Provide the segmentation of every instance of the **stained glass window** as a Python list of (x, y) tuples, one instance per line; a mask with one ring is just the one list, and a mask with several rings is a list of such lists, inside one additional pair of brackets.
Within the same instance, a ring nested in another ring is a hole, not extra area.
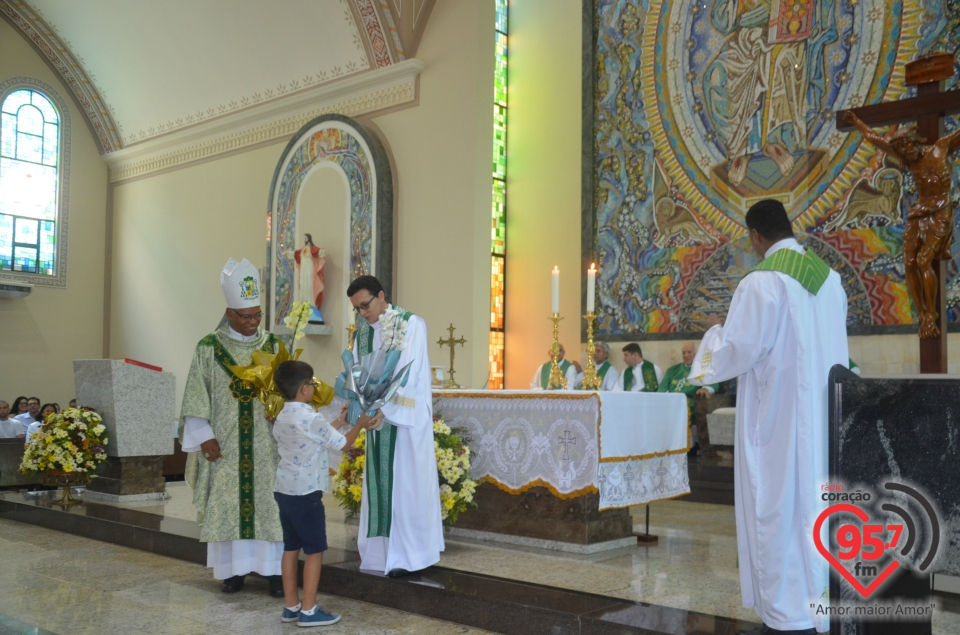
[(506, 249), (506, 226), (505, 222), (507, 197), (506, 188), (507, 158), (507, 66), (508, 0), (496, 0), (494, 104), (493, 158), (492, 166), (493, 188), (491, 247), (491, 309), (489, 359), (489, 389), (502, 389), (504, 385), (505, 279)]
[(7, 95), (0, 106), (0, 270), (52, 276), (56, 273), (58, 206), (58, 180), (60, 129), (60, 118), (51, 101), (40, 92), (29, 89), (18, 89)]

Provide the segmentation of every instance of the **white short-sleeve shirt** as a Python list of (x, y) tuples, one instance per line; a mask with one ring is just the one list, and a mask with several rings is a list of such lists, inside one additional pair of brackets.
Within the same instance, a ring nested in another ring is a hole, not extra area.
[(273, 434), (278, 446), (279, 458), (275, 486), (275, 492), (296, 496), (305, 495), (315, 491), (327, 491), (329, 486), (329, 470), (327, 449), (342, 450), (346, 443), (346, 438), (332, 427), (326, 418), (315, 411), (310, 405), (300, 402), (287, 402), (273, 426)]

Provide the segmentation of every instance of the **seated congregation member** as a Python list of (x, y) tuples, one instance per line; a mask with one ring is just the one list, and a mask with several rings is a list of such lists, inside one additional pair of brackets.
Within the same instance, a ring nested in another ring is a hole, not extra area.
[(25, 396), (17, 397), (11, 406), (11, 417), (15, 418), (16, 417), (27, 412), (27, 407), (26, 403), (29, 399)]
[[(273, 425), (273, 435), (277, 443), (279, 458), (276, 474), (274, 497), (278, 505), (283, 538), (282, 574), (285, 603), (280, 622), (297, 622), (301, 627), (328, 625), (339, 622), (342, 616), (323, 610), (316, 602), (321, 570), (323, 552), (328, 549), (322, 495), (329, 487), (328, 449), (340, 450), (352, 446), (361, 430), (375, 427), (381, 423), (383, 414), (368, 418), (365, 413), (351, 430), (342, 434), (335, 429), (348, 425), (343, 412), (331, 425), (324, 416), (316, 412), (311, 403), (315, 389), (312, 367), (303, 361), (288, 361), (279, 365), (273, 377), (281, 394), (287, 401)], [(303, 602), (298, 598), (298, 576), (299, 556), (301, 549), (305, 556), (303, 575)]]
[(77, 408), (77, 399), (75, 398), (70, 400), (68, 408)]
[[(567, 381), (566, 390), (573, 390), (577, 384), (578, 376), (578, 364), (564, 359), (565, 355), (565, 350), (562, 344), (559, 347), (558, 362), (560, 369)], [(530, 386), (531, 390), (546, 390), (548, 385), (552, 364), (552, 349), (548, 349), (548, 361), (539, 368), (534, 375)]]
[[(608, 360), (610, 353), (609, 345), (605, 342), (594, 345), (593, 358), (597, 374), (601, 381), (600, 391), (612, 391), (616, 385), (619, 376), (619, 372)], [(579, 372), (577, 376), (577, 389), (583, 389), (582, 384), (584, 376), (584, 372)]]
[(19, 422), (10, 416), (10, 406), (6, 401), (0, 400), (0, 438), (23, 438), (25, 435)]
[(630, 343), (623, 347), (623, 359), (627, 367), (618, 378), (614, 391), (637, 392), (657, 392), (660, 383), (663, 379), (663, 372), (658, 366), (643, 358), (642, 351), (638, 343)]
[(43, 405), (40, 410), (39, 414), (34, 422), (30, 424), (25, 434), (26, 442), (29, 443), (38, 432), (43, 424), (51, 416), (57, 414), (57, 411), (54, 404), (47, 403)]
[(41, 407), (39, 398), (35, 397), (29, 397), (25, 403), (27, 411), (17, 416), (16, 418), (21, 424), (24, 434), (27, 434), (29, 426), (38, 420)]

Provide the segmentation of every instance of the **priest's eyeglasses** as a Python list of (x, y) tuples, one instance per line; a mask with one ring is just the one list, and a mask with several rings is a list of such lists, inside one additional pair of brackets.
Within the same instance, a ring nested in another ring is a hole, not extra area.
[(358, 313), (364, 312), (368, 310), (370, 306), (377, 298), (376, 296), (366, 302), (358, 304), (359, 305), (354, 306), (354, 310)]
[(245, 322), (249, 322), (256, 321), (260, 320), (263, 316), (263, 312), (259, 311), (254, 314), (243, 314), (233, 309), (230, 309), (239, 319)]

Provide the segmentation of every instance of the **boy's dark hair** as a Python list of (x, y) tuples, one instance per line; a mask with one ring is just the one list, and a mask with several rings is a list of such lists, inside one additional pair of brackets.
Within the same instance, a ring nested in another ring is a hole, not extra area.
[(371, 275), (364, 275), (357, 278), (349, 285), (346, 293), (348, 297), (352, 297), (361, 290), (366, 290), (374, 297), (378, 296), (380, 292), (385, 291), (377, 278)]
[(637, 354), (642, 357), (642, 351), (638, 343), (629, 343), (622, 348), (622, 351)]
[(770, 241), (776, 241), (795, 237), (792, 228), (790, 220), (782, 203), (772, 199), (766, 199), (758, 202), (749, 208), (745, 218), (748, 229), (756, 229), (763, 238)]
[(314, 372), (312, 367), (303, 361), (293, 360), (281, 363), (274, 372), (274, 380), (281, 395), (288, 400), (294, 399), (302, 386), (312, 380)]

